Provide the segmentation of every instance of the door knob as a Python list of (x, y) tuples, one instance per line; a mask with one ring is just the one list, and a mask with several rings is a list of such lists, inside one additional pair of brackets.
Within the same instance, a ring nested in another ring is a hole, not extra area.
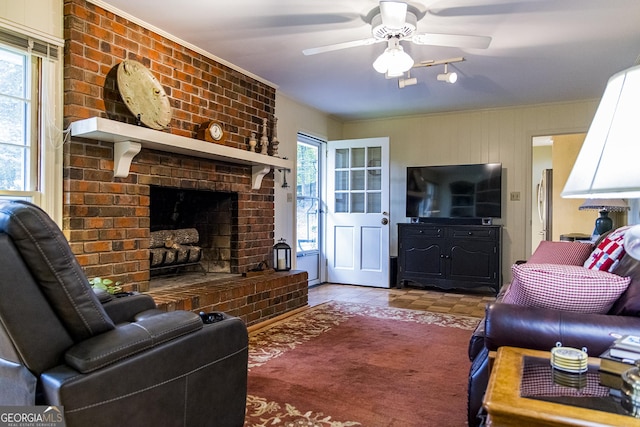
[(381, 221), (381, 222), (383, 225), (387, 225), (389, 221), (387, 218), (383, 218)]

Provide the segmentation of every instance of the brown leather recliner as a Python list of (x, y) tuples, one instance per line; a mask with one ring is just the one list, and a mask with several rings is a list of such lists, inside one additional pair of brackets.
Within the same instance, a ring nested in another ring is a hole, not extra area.
[(483, 423), (482, 400), (489, 380), (489, 351), (497, 350), (500, 346), (510, 346), (541, 350), (549, 350), (559, 342), (566, 346), (578, 348), (586, 347), (589, 355), (596, 357), (605, 351), (615, 339), (615, 334), (620, 335), (631, 334), (640, 336), (640, 262), (626, 254), (613, 272), (618, 275), (632, 278), (628, 288), (614, 304), (607, 314), (589, 314), (535, 307), (527, 307), (501, 302), (505, 289), (500, 292), (495, 303), (487, 305), (485, 318), (472, 335), (469, 345), (469, 357), (472, 362), (468, 378), (468, 426), (473, 427)]
[(199, 315), (185, 311), (164, 312), (156, 309), (153, 299), (143, 294), (100, 300), (91, 287), (60, 229), (41, 209), (30, 203), (18, 201), (0, 201), (0, 393), (0, 405), (63, 405), (67, 426), (234, 426), (243, 425), (246, 403), (248, 347), (247, 328), (240, 319), (221, 314), (222, 321), (205, 325)]

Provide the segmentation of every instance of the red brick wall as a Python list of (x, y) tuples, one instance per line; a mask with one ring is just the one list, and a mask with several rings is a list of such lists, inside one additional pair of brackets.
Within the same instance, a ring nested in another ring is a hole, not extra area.
[[(251, 167), (152, 151), (145, 149), (134, 158), (129, 176), (125, 178), (113, 178), (113, 148), (111, 143), (73, 138), (64, 147), (64, 208), (63, 229), (87, 275), (113, 278), (140, 290), (148, 290), (149, 270), (149, 185), (162, 185), (174, 187), (237, 192), (239, 215), (232, 232), (236, 243), (232, 247), (232, 273), (245, 272), (262, 261), (270, 260), (274, 226), (274, 207), (273, 174), (266, 175), (260, 190), (251, 190)], [(125, 59), (134, 59), (144, 64), (162, 84), (171, 102), (173, 113), (169, 133), (195, 138), (199, 124), (215, 118), (225, 125), (225, 145), (246, 149), (250, 132), (260, 132), (263, 117), (272, 118), (275, 107), (275, 89), (103, 9), (83, 0), (64, 0), (65, 24), (64, 109), (65, 127), (76, 120), (97, 116), (135, 124), (135, 118), (131, 115), (117, 92), (116, 72), (118, 64)]]

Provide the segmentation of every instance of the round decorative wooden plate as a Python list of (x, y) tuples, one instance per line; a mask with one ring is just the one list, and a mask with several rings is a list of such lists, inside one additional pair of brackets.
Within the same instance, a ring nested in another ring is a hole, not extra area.
[(170, 124), (172, 113), (170, 102), (162, 86), (149, 69), (139, 62), (134, 60), (125, 60), (118, 66), (117, 75), (118, 88), (122, 98), (129, 109), (134, 116), (139, 117), (140, 122), (153, 129), (159, 130), (166, 129)]

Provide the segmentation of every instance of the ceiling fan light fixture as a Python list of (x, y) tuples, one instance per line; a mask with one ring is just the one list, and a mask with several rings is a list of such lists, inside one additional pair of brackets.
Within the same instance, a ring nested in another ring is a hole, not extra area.
[(412, 58), (406, 53), (402, 52), (404, 54), (400, 57), (394, 57), (394, 58), (389, 65), (389, 67), (387, 70), (387, 74), (391, 77), (399, 77), (412, 68), (414, 62)]
[(414, 60), (407, 54), (399, 43), (398, 38), (393, 37), (389, 39), (388, 46), (382, 54), (374, 61), (373, 66), (376, 71), (383, 74), (386, 74), (391, 77), (397, 77), (401, 76), (406, 72), (411, 69), (414, 64)]

